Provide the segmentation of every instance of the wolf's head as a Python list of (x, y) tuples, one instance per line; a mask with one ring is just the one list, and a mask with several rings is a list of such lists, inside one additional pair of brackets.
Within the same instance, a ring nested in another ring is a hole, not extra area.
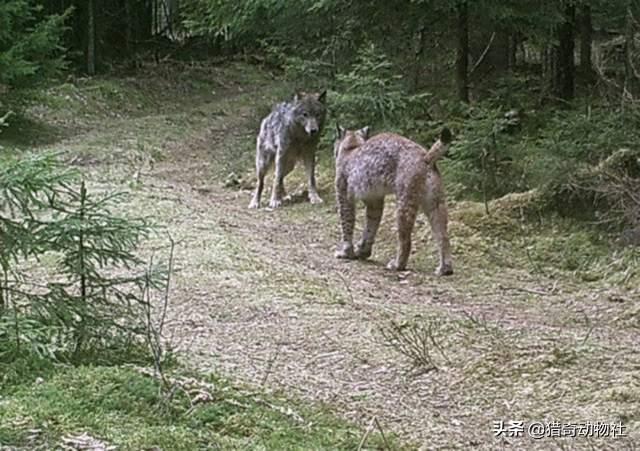
[(318, 137), (324, 124), (326, 113), (326, 91), (319, 93), (306, 93), (302, 92), (295, 94), (293, 101), (293, 119), (299, 126), (303, 128), (306, 134), (310, 137)]
[(365, 143), (369, 136), (370, 127), (364, 127), (358, 130), (348, 130), (338, 125), (336, 127), (337, 136), (334, 145), (334, 156), (337, 158), (343, 154), (360, 146)]

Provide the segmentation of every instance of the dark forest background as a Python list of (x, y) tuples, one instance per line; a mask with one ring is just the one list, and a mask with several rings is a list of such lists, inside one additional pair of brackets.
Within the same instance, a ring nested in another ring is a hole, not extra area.
[(417, 139), (431, 140), (434, 127), (445, 121), (455, 127), (458, 136), (449, 171), (456, 184), (451, 190), (453, 196), (489, 199), (515, 191), (542, 188), (551, 207), (560, 205), (563, 210), (605, 212), (597, 217), (598, 222), (633, 228), (638, 225), (638, 198), (630, 194), (637, 189), (640, 80), (640, 2), (629, 0), (601, 1), (442, 1), (408, 0), (404, 1), (264, 0), (240, 1), (212, 0), (49, 0), (8, 0), (0, 8), (0, 84), (5, 102), (0, 105), (0, 118), (15, 107), (21, 88), (66, 73), (87, 74), (135, 71), (145, 65), (214, 58), (242, 58), (271, 71), (298, 87), (328, 87), (332, 92), (332, 112), (336, 120), (356, 127), (364, 123), (410, 134)]

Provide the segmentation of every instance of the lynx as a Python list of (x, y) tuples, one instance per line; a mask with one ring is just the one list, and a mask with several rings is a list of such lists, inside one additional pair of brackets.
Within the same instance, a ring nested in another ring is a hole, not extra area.
[[(369, 127), (354, 131), (338, 127), (338, 137), (333, 145), (336, 162), (336, 194), (341, 224), (341, 242), (336, 253), (336, 258), (351, 259), (366, 259), (371, 256), (376, 234), (382, 217), (385, 196), (391, 194), (396, 196), (396, 217), (398, 233), (397, 256), (388, 263), (387, 268), (393, 270), (405, 270), (411, 249), (411, 237), (418, 210), (422, 210), (428, 217), (439, 251), (439, 264), (436, 275), (449, 275), (453, 273), (450, 245), (447, 229), (448, 215), (442, 180), (436, 162), (447, 150), (452, 137), (448, 127), (443, 129), (439, 138), (428, 151), (418, 144), (397, 134), (383, 133), (369, 138)], [(354, 247), (352, 243), (355, 218), (355, 205), (357, 200), (362, 200), (366, 207), (366, 223), (361, 240)]]

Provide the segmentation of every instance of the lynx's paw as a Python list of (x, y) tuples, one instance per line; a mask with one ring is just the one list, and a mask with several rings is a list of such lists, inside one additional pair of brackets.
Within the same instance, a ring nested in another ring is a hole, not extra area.
[(448, 276), (453, 274), (453, 269), (451, 264), (446, 264), (439, 266), (435, 273), (436, 276)]
[(355, 255), (358, 259), (365, 260), (369, 258), (371, 256), (372, 252), (372, 246), (369, 244), (361, 241), (356, 244), (355, 251)]
[(335, 257), (339, 259), (355, 259), (356, 257), (353, 250), (353, 246), (349, 243), (342, 243), (338, 248), (335, 253)]
[(260, 205), (259, 206), (259, 202), (257, 199), (253, 198), (248, 206), (249, 209), (258, 209)]

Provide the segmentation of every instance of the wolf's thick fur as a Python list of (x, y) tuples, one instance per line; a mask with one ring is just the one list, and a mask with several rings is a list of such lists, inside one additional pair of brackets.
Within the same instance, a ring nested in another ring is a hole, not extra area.
[[(335, 257), (351, 259), (365, 259), (370, 256), (383, 211), (385, 195), (396, 194), (396, 216), (398, 232), (397, 256), (388, 263), (387, 268), (397, 270), (405, 270), (411, 247), (411, 236), (418, 210), (422, 210), (428, 217), (439, 251), (439, 266), (435, 274), (448, 275), (453, 273), (450, 245), (447, 231), (448, 215), (442, 180), (435, 162), (446, 152), (451, 139), (451, 132), (446, 127), (429, 151), (412, 141), (396, 134), (384, 133), (368, 138), (368, 128), (350, 132), (339, 127), (339, 136), (334, 145), (336, 160), (336, 194), (341, 222), (342, 239)], [(355, 202), (362, 199), (366, 206), (366, 223), (362, 238), (354, 248), (352, 243), (355, 218)]]
[(274, 208), (281, 206), (285, 194), (284, 183), (284, 177), (292, 171), (298, 160), (303, 160), (307, 174), (308, 182), (308, 195), (311, 203), (321, 203), (322, 200), (317, 193), (315, 175), (315, 153), (326, 115), (326, 91), (319, 93), (302, 93), (296, 94), (291, 102), (284, 102), (276, 105), (269, 115), (262, 121), (256, 145), (256, 160), (257, 186), (248, 208), (259, 208), (263, 189), (265, 176), (270, 167), (275, 164), (275, 174), (269, 207)]

